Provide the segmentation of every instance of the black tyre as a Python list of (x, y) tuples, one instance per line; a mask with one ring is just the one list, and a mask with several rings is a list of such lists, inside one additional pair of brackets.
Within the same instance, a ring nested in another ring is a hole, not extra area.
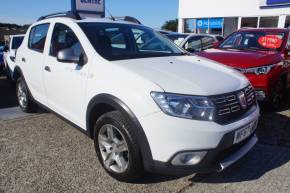
[(144, 173), (143, 165), (139, 146), (136, 139), (136, 135), (133, 124), (128, 120), (125, 119), (120, 112), (114, 111), (105, 114), (98, 119), (95, 125), (94, 130), (95, 131), (94, 136), (95, 147), (98, 158), (101, 163), (103, 167), (108, 173), (112, 177), (120, 181), (131, 182), (136, 180), (142, 177)]
[(0, 75), (4, 72), (4, 68), (3, 65), (0, 64)]
[(283, 79), (280, 79), (276, 84), (274, 90), (271, 100), (271, 104), (270, 105), (273, 110), (279, 110), (281, 107), (283, 103), (283, 99), (284, 99), (286, 95), (286, 91), (285, 82), (284, 83)]
[(6, 66), (5, 69), (5, 73), (7, 80), (12, 81), (11, 72), (8, 66)]
[(23, 112), (28, 113), (32, 113), (36, 112), (37, 108), (37, 106), (33, 101), (28, 91), (27, 85), (22, 77), (20, 77), (17, 81), (16, 85), (16, 89), (17, 101), (18, 99), (19, 106)]

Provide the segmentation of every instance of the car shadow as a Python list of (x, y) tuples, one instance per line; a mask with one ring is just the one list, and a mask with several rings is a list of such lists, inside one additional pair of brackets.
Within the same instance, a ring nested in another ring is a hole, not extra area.
[(289, 162), (290, 158), (290, 149), (288, 148), (271, 146), (267, 145), (258, 144), (252, 151), (238, 162), (229, 168), (224, 171), (220, 173), (211, 174), (207, 175), (202, 175), (198, 174), (189, 180), (193, 183), (209, 183), (213, 184), (230, 183), (236, 183), (240, 182), (253, 181), (259, 179), (267, 173), (271, 171), (281, 167)]
[(181, 178), (188, 176), (191, 176), (189, 175), (180, 175), (176, 176), (172, 175), (163, 175), (147, 173), (143, 178), (133, 182), (131, 183), (136, 184), (156, 184), (158, 183), (171, 181), (180, 179)]

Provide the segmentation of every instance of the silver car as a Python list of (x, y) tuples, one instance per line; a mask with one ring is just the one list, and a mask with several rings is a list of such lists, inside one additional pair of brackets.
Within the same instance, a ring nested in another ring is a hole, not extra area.
[(223, 41), (224, 39), (223, 37), (219, 35), (199, 34), (184, 34), (176, 33), (172, 33), (167, 35), (165, 35), (169, 38), (175, 43), (179, 46), (188, 51), (192, 53), (195, 52), (199, 52), (206, 49), (213, 48), (216, 42), (217, 43)]

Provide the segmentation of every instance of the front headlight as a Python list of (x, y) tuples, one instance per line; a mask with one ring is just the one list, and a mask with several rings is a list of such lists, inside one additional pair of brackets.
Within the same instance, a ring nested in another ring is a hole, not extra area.
[(241, 69), (241, 72), (247, 74), (265, 75), (269, 73), (275, 66), (277, 66), (281, 65), (281, 62), (278, 62), (280, 63), (265, 66), (257, 67), (253, 68)]
[(207, 121), (211, 121), (213, 120), (214, 112), (214, 105), (210, 99), (206, 97), (181, 95), (165, 93), (156, 92), (152, 92), (151, 95), (154, 100), (164, 113), (165, 113), (172, 116), (183, 118), (199, 120)]

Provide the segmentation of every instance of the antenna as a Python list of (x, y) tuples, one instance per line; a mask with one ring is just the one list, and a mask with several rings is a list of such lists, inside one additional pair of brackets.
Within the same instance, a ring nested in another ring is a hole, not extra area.
[(117, 20), (115, 18), (111, 13), (107, 7), (105, 7), (106, 10), (109, 14), (111, 19), (114, 21)]

